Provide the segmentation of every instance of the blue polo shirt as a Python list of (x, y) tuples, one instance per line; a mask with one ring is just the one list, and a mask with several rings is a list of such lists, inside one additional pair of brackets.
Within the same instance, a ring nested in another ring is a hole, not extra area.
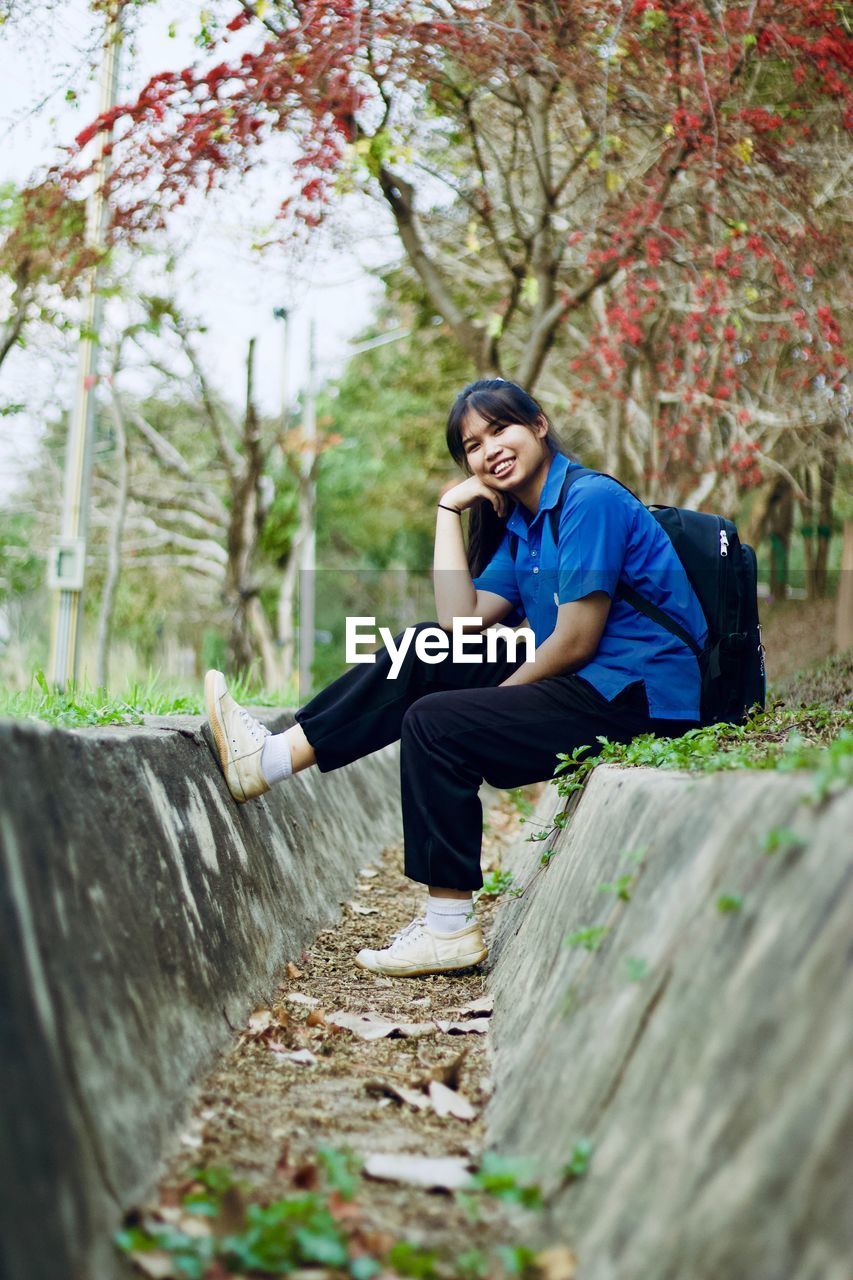
[[(699, 719), (700, 675), (697, 660), (685, 643), (620, 599), (613, 599), (619, 581), (626, 583), (673, 618), (703, 646), (708, 632), (702, 609), (670, 540), (646, 507), (612, 479), (598, 475), (581, 476), (569, 489), (560, 515), (558, 540), (555, 546), (546, 512), (557, 504), (564, 475), (573, 464), (562, 454), (554, 454), (535, 517), (517, 502), (508, 520), (506, 535), (485, 570), (474, 581), (475, 588), (500, 595), (526, 615), (539, 647), (556, 626), (558, 605), (577, 600), (597, 591), (605, 591), (613, 601), (594, 658), (575, 670), (609, 701), (636, 680), (643, 680), (652, 718), (695, 720)], [(513, 562), (508, 534), (517, 535), (517, 553)]]

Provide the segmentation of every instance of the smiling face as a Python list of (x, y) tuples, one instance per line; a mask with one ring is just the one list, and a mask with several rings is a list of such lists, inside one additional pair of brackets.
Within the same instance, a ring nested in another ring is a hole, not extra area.
[(532, 510), (536, 510), (541, 489), (550, 464), (551, 453), (545, 441), (549, 425), (543, 416), (531, 426), (518, 423), (487, 419), (472, 409), (465, 416), (462, 431), (462, 441), (466, 462), (472, 473), (491, 487), (516, 499)]

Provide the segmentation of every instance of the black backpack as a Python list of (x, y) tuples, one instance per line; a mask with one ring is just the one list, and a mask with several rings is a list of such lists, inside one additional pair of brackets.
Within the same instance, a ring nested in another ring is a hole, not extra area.
[[(766, 679), (757, 602), (757, 564), (754, 550), (740, 541), (735, 523), (722, 517), (674, 507), (655, 505), (648, 508), (670, 539), (701, 605), (709, 630), (704, 650), (683, 627), (626, 583), (619, 582), (615, 595), (683, 641), (696, 655), (702, 674), (701, 723), (742, 723), (753, 705), (765, 706)], [(568, 470), (555, 505), (548, 513), (553, 540), (557, 543), (562, 506), (571, 485), (582, 476), (604, 474), (575, 465)], [(510, 533), (510, 552), (515, 561), (518, 538)]]

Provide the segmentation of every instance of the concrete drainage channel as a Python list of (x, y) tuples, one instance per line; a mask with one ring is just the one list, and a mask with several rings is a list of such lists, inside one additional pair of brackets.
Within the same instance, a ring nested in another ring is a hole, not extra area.
[[(849, 792), (815, 806), (809, 776), (739, 773), (702, 777), (600, 768), (593, 776), (546, 869), (538, 868), (543, 844), (521, 844), (513, 853), (515, 880), (530, 887), (502, 908), (492, 948), (494, 1095), (488, 1114), (490, 1142), (501, 1151), (534, 1159), (548, 1208), (530, 1224), (531, 1244), (562, 1238), (578, 1252), (578, 1280), (719, 1280), (848, 1280), (853, 1233), (845, 1207), (853, 1142), (853, 985), (850, 972), (853, 800)], [(392, 751), (326, 777), (313, 773), (240, 810), (228, 799), (198, 720), (170, 720), (133, 728), (69, 733), (11, 721), (0, 724), (4, 769), (0, 824), (2, 853), (3, 1177), (0, 1241), (3, 1274), (28, 1280), (115, 1280), (121, 1269), (110, 1240), (122, 1211), (146, 1191), (194, 1083), (216, 1058), (283, 961), (298, 955), (350, 895), (358, 868), (400, 837), (396, 754)], [(580, 1143), (591, 1153), (580, 1177), (565, 1168)], [(548, 824), (558, 804), (549, 787), (535, 816)]]
[[(339, 915), (339, 902), (350, 896), (359, 868), (400, 837), (398, 766), (394, 749), (325, 777), (314, 771), (240, 809), (229, 798), (199, 720), (172, 718), (138, 727), (67, 732), (21, 722), (0, 722), (3, 786), (0, 807), (0, 1005), (3, 1009), (2, 1190), (0, 1197), (0, 1274), (18, 1280), (115, 1280), (121, 1265), (111, 1241), (122, 1214), (147, 1189), (195, 1081), (233, 1039), (228, 1024), (241, 1027), (252, 1004), (267, 997), (273, 973)], [(272, 728), (286, 727), (287, 717), (264, 717)]]
[[(815, 806), (813, 777), (747, 772), (702, 776), (606, 768), (595, 771), (547, 869), (537, 875), (541, 844), (517, 848), (514, 875), (530, 889), (503, 909), (493, 946), (495, 1096), (488, 1119), (490, 1142), (504, 1152), (536, 1159), (549, 1211), (540, 1221), (543, 1242), (558, 1232), (578, 1252), (580, 1280), (849, 1280), (853, 1245), (849, 1195), (853, 1177), (853, 795), (849, 790)], [(579, 1141), (592, 1145), (588, 1172), (575, 1178), (564, 1168)], [(546, 824), (557, 807), (550, 787), (536, 816)]]

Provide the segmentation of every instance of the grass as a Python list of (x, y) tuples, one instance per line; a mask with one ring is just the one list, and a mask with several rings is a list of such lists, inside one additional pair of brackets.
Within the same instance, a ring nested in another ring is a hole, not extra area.
[(639, 736), (627, 744), (616, 744), (599, 737), (600, 750), (594, 755), (592, 745), (578, 748), (569, 755), (562, 755), (554, 777), (560, 793), (567, 796), (582, 788), (594, 766), (603, 763), (705, 772), (741, 769), (757, 769), (784, 772), (807, 770), (815, 774), (815, 801), (819, 801), (853, 783), (853, 713), (847, 707), (818, 704), (807, 706), (787, 706), (779, 700), (769, 703), (765, 711), (756, 710), (744, 725), (720, 724), (692, 730), (679, 738), (657, 738), (649, 734)]
[[(177, 1210), (167, 1220), (160, 1210), (132, 1213), (116, 1238), (117, 1247), (147, 1274), (205, 1280), (236, 1272), (246, 1277), (309, 1275), (315, 1267), (318, 1275), (349, 1280), (411, 1277), (415, 1280), (530, 1280), (543, 1275), (536, 1252), (520, 1243), (486, 1250), (473, 1248), (453, 1258), (401, 1238), (391, 1243), (369, 1227), (357, 1200), (360, 1184), (360, 1162), (350, 1151), (318, 1150), (316, 1160), (299, 1170), (309, 1189), (266, 1204), (252, 1202), (250, 1188), (236, 1180), (230, 1169), (219, 1167), (194, 1169)], [(541, 1186), (531, 1178), (529, 1163), (485, 1153), (470, 1191), (456, 1193), (474, 1223), (479, 1219), (478, 1198), (487, 1197), (534, 1212), (545, 1208)], [(576, 1142), (563, 1169), (562, 1186), (585, 1176), (590, 1169), (593, 1143), (584, 1138)]]
[[(141, 725), (145, 716), (201, 715), (205, 713), (202, 689), (180, 692), (164, 688), (155, 672), (145, 682), (131, 681), (121, 696), (102, 688), (92, 688), (85, 684), (72, 684), (63, 692), (49, 685), (43, 672), (37, 669), (28, 688), (17, 692), (0, 689), (0, 716), (33, 720), (67, 728), (79, 728), (111, 724), (126, 725)], [(281, 693), (267, 690), (244, 678), (229, 679), (229, 689), (239, 702), (251, 705), (274, 706), (294, 705), (295, 691)]]

